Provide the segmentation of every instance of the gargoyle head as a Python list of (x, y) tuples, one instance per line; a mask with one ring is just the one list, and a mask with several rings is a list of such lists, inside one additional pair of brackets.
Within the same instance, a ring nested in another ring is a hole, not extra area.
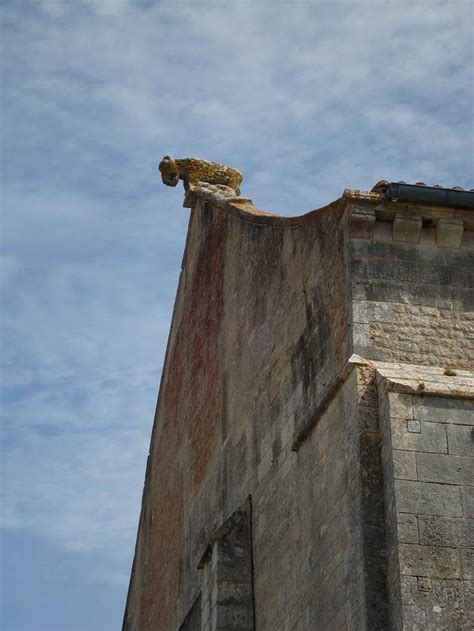
[(179, 170), (175, 160), (169, 156), (164, 156), (163, 160), (160, 163), (158, 168), (161, 173), (163, 183), (168, 186), (176, 186), (179, 181)]

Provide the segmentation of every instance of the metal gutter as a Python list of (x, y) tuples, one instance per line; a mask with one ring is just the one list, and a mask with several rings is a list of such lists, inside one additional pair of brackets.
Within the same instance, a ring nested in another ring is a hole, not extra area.
[(433, 187), (391, 182), (382, 193), (383, 198), (391, 201), (412, 202), (422, 203), (455, 208), (463, 208), (474, 209), (474, 192), (438, 187)]

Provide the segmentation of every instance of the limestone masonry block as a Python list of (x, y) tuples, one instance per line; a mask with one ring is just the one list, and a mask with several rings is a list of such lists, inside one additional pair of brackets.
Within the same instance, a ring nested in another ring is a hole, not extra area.
[(420, 515), (418, 518), (419, 530), (419, 544), (427, 545), (474, 548), (474, 520), (470, 519), (466, 519), (424, 516)]
[(418, 519), (416, 515), (412, 515), (407, 513), (397, 513), (398, 531), (398, 537), (400, 542), (407, 543), (419, 543), (418, 524)]
[(353, 238), (368, 239), (372, 239), (374, 232), (374, 228), (376, 220), (374, 208), (356, 208), (353, 209), (351, 216), (350, 229), (350, 233)]
[(390, 303), (353, 300), (353, 319), (355, 323), (365, 324), (369, 324), (373, 322), (390, 322), (392, 319), (392, 307)]
[(466, 485), (470, 486), (474, 485), (474, 472), (473, 459), (469, 457), (428, 453), (417, 453), (416, 456), (418, 479), (430, 482), (437, 482), (447, 484)]
[(421, 421), (428, 421), (432, 423), (451, 424), (470, 426), (474, 426), (474, 401), (441, 398), (435, 397), (429, 397), (419, 398), (414, 399), (413, 405), (414, 413), (414, 418)]
[(462, 549), (461, 552), (463, 578), (469, 580), (474, 580), (474, 549)]
[(389, 393), (390, 410), (390, 414), (392, 418), (412, 420), (413, 418), (412, 398), (411, 395), (396, 393)]
[(395, 487), (396, 507), (398, 511), (416, 514), (437, 515), (455, 517), (461, 517), (463, 513), (459, 488), (455, 486), (415, 481), (395, 480)]
[(370, 342), (370, 332), (368, 324), (362, 324), (354, 323), (353, 328), (353, 342), (356, 347), (365, 347), (369, 346)]
[(426, 629), (425, 612), (421, 607), (414, 605), (409, 606), (405, 606), (403, 609), (403, 630), (410, 631), (418, 631), (422, 629)]
[(395, 449), (414, 451), (430, 452), (442, 454), (447, 454), (447, 445), (446, 430), (443, 425), (434, 423), (422, 423), (420, 433), (409, 431), (407, 425), (406, 421), (399, 419), (394, 419), (392, 426), (392, 442)]
[(391, 241), (393, 237), (392, 232), (392, 227), (391, 222), (387, 221), (376, 221), (374, 229), (374, 239), (378, 241), (387, 242)]
[(407, 428), (408, 432), (413, 433), (421, 433), (421, 425), (420, 421), (414, 420), (412, 421), (408, 420), (407, 423)]
[(461, 489), (462, 498), (462, 502), (465, 516), (469, 518), (474, 518), (474, 487), (465, 487)]
[(421, 217), (412, 216), (401, 214), (397, 214), (393, 221), (393, 240), (396, 241), (412, 243), (418, 243), (420, 238), (420, 233), (422, 225), (422, 221)]
[(461, 455), (474, 457), (474, 427), (459, 425), (447, 425), (448, 447), (448, 453), (455, 455)]
[(400, 569), (402, 574), (435, 578), (457, 579), (462, 577), (461, 560), (459, 551), (451, 548), (443, 547), (431, 547), (412, 544), (407, 544), (401, 543), (399, 547), (400, 563)]
[(417, 479), (416, 463), (415, 452), (394, 450), (393, 454), (394, 472), (394, 477), (398, 479), (413, 480)]
[(436, 241), (438, 246), (443, 247), (458, 248), (461, 246), (461, 242), (464, 229), (464, 223), (461, 219), (440, 218), (436, 225)]

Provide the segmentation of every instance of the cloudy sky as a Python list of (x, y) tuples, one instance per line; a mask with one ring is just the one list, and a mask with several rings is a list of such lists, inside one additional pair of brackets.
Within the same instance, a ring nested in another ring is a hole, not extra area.
[(6, 631), (112, 631), (120, 628), (133, 552), (148, 445), (189, 214), (182, 206), (183, 191), (164, 187), (155, 168), (165, 152), (179, 157), (198, 156), (236, 166), (246, 175), (241, 192), (262, 209), (281, 214), (300, 214), (336, 199), (346, 187), (368, 189), (380, 178), (473, 187), (473, 4), (462, 0), (388, 3), (382, 1), (176, 0), (2, 0), (2, 262), (2, 587), (2, 628)]

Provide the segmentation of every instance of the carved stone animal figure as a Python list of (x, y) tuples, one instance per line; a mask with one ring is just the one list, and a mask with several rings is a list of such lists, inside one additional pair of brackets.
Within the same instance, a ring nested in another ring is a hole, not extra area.
[(217, 185), (225, 185), (235, 190), (236, 195), (240, 195), (240, 191), (239, 186), (244, 176), (237, 170), (231, 167), (201, 159), (196, 158), (174, 159), (169, 156), (164, 156), (158, 167), (161, 174), (163, 183), (169, 186), (177, 186), (179, 179), (183, 180), (186, 191), (190, 185), (196, 185), (201, 182)]

